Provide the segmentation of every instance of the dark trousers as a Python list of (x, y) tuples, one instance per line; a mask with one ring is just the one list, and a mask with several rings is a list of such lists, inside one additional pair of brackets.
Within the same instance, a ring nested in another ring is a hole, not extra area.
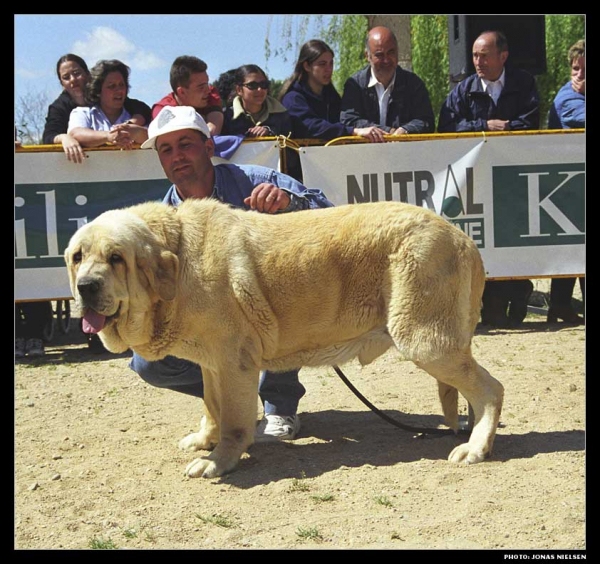
[[(550, 299), (551, 306), (561, 306), (570, 307), (574, 288), (577, 278), (555, 278), (551, 280)], [(579, 280), (580, 287), (584, 300), (585, 298), (585, 277), (580, 277)]]
[(52, 307), (49, 301), (43, 302), (26, 302), (15, 304), (15, 337), (29, 339), (42, 339), (44, 327), (52, 316)]
[[(156, 387), (165, 388), (202, 398), (204, 393), (202, 371), (200, 366), (192, 362), (171, 356), (158, 361), (147, 361), (138, 355), (134, 353), (129, 367), (136, 372), (143, 380)], [(266, 415), (296, 415), (299, 402), (306, 390), (299, 380), (298, 375), (298, 369), (286, 372), (277, 372), (263, 371), (260, 376), (259, 393)]]
[(533, 290), (533, 283), (529, 280), (509, 280), (505, 281), (487, 281), (485, 287), (482, 299), (482, 324), (501, 327), (516, 326), (523, 322), (527, 313), (527, 307), (529, 298)]

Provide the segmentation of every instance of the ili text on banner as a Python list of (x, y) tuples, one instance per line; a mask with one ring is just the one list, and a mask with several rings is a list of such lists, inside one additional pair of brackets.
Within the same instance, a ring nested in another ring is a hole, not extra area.
[[(62, 151), (31, 151), (15, 152), (14, 168), (15, 172), (15, 301), (67, 299), (71, 296), (63, 254), (71, 237), (78, 228), (107, 210), (131, 206), (145, 201), (162, 200), (171, 184), (165, 176), (155, 150), (134, 150), (130, 151), (108, 150), (87, 151), (84, 163), (80, 165), (68, 162)], [(279, 168), (279, 145), (272, 141), (242, 143), (231, 160), (214, 157), (213, 163), (259, 164), (275, 169)]]

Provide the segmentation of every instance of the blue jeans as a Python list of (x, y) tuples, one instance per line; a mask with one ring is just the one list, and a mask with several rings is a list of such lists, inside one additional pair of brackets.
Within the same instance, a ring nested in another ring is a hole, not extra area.
[[(129, 366), (134, 371), (146, 382), (157, 387), (169, 389), (201, 398), (203, 397), (203, 383), (201, 367), (196, 363), (171, 356), (158, 361), (148, 361), (134, 353)], [(259, 393), (266, 414), (283, 416), (296, 414), (299, 402), (306, 390), (299, 380), (297, 370), (286, 372), (271, 372), (265, 371), (260, 374)]]

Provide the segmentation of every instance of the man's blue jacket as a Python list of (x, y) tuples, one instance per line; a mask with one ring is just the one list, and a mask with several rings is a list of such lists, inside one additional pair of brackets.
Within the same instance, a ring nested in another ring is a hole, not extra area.
[(505, 67), (506, 72), (504, 87), (496, 105), (491, 98), (483, 89), (481, 79), (475, 74), (468, 77), (457, 85), (447, 98), (441, 108), (438, 125), (438, 132), (461, 132), (488, 131), (487, 121), (493, 119), (508, 120), (510, 124), (510, 130), (537, 130), (540, 124), (539, 97), (534, 76), (524, 70)]

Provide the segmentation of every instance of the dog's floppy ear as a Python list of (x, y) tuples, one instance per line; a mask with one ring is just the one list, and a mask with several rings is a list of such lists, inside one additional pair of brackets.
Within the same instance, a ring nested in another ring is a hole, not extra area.
[(147, 279), (150, 287), (160, 298), (166, 301), (172, 301), (175, 297), (179, 271), (179, 261), (176, 255), (166, 250), (156, 251), (153, 255), (147, 256), (138, 256), (136, 263)]

